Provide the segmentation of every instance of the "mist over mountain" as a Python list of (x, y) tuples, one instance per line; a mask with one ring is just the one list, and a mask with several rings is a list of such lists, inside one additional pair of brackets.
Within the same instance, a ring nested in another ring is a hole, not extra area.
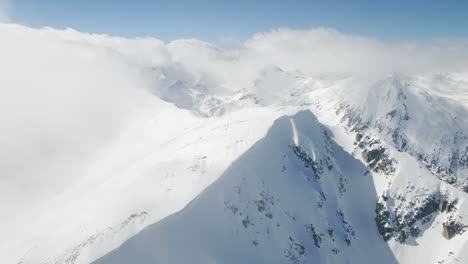
[(327, 27), (304, 30), (281, 29), (256, 34), (235, 49), (222, 49), (213, 44), (194, 39), (184, 39), (167, 42), (152, 38), (126, 38), (77, 32), (73, 29), (33, 28), (12, 24), (0, 24), (0, 207), (3, 213), (0, 219), (0, 262), (21, 264), (149, 263), (468, 263), (468, 207), (464, 202), (468, 194), (468, 44), (462, 40), (425, 42), (389, 42), (343, 33)]

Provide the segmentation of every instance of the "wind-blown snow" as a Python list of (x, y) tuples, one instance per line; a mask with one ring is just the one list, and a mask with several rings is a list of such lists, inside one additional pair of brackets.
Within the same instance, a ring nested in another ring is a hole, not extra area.
[[(467, 104), (468, 100), (468, 49), (464, 42), (432, 43), (389, 43), (323, 28), (301, 31), (285, 29), (255, 35), (236, 50), (224, 50), (200, 40), (178, 40), (167, 43), (151, 38), (130, 39), (47, 28), (36, 29), (10, 24), (0, 24), (0, 131), (0, 206), (5, 216), (0, 219), (0, 262), (6, 263), (90, 263), (100, 258), (99, 263), (114, 263), (149, 262), (153, 257), (168, 264), (195, 258), (201, 261), (282, 263), (341, 262), (351, 259), (357, 262), (403, 263), (466, 260), (467, 234), (459, 234), (448, 240), (441, 235), (445, 224), (452, 218), (467, 225), (465, 199), (468, 188)], [(416, 221), (421, 234), (400, 243), (401, 230), (393, 232), (389, 242), (384, 242), (375, 224), (376, 202), (391, 212), (389, 226), (401, 216), (410, 219), (415, 213), (413, 209), (438, 196), (456, 202), (455, 211), (433, 211), (429, 222)], [(370, 150), (378, 156), (370, 161)], [(178, 247), (188, 250), (182, 255)], [(233, 257), (235, 251), (243, 258)]]

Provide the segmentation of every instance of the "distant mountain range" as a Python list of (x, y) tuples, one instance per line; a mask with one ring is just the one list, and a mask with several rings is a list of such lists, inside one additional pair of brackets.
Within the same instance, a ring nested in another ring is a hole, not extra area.
[[(113, 128), (117, 132), (87, 152), (94, 155), (78, 165), (74, 160), (54, 159), (51, 164), (66, 161), (67, 167), (54, 170), (63, 174), (65, 185), (45, 176), (38, 181), (49, 186), (57, 186), (57, 190), (40, 196), (12, 192), (0, 196), (9, 206), (0, 224), (6, 235), (0, 245), (0, 262), (21, 264), (228, 263), (468, 263), (468, 205), (464, 203), (468, 196), (468, 74), (459, 72), (412, 74), (391, 73), (374, 76), (343, 74), (315, 75), (271, 65), (252, 72), (245, 81), (240, 71), (229, 71), (239, 66), (235, 54), (228, 53), (206, 43), (193, 40), (173, 42), (167, 45), (173, 59), (168, 62), (149, 52), (161, 44), (152, 39), (145, 45), (105, 36), (83, 36), (83, 41), (71, 31), (37, 30), (4, 25), (0, 29), (13, 38), (43, 38), (40, 32), (76, 53), (74, 45), (78, 45), (82, 56), (114, 56), (128, 65), (140, 81), (130, 88), (139, 92), (126, 112), (127, 118)], [(221, 60), (220, 64), (210, 65), (208, 60), (203, 71), (193, 70), (204, 62), (189, 58), (189, 54)], [(36, 166), (23, 184), (33, 187), (35, 170), (42, 172), (42, 166)], [(138, 46), (148, 53), (148, 61), (136, 53)], [(5, 163), (3, 184), (7, 182), (10, 165)], [(87, 107), (86, 101), (79, 101), (78, 113)], [(96, 54), (87, 50), (86, 44), (97, 48)], [(58, 150), (44, 146), (40, 151), (53, 152)], [(87, 67), (79, 65), (65, 71)], [(215, 67), (225, 67), (218, 74)], [(18, 202), (23, 194), (26, 202)], [(99, 103), (104, 110), (108, 105)]]

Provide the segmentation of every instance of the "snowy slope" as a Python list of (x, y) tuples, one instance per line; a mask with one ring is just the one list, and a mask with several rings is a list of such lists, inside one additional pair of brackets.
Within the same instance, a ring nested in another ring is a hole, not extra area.
[[(368, 85), (356, 96), (337, 97), (347, 79), (328, 86), (324, 84), (303, 87), (303, 92), (289, 100), (269, 101), (276, 106), (292, 105), (301, 100), (305, 106), (310, 105), (332, 132), (334, 139), (345, 149), (337, 152), (335, 142), (332, 153), (325, 147), (310, 147), (310, 144), (327, 145), (329, 132), (323, 138), (315, 136), (322, 127), (311, 113), (301, 113), (291, 118), (290, 124), (286, 125), (285, 117), (278, 120), (264, 139), (258, 142), (237, 161), (212, 185), (183, 210), (144, 230), (115, 251), (101, 259), (96, 263), (129, 263), (134, 259), (167, 263), (183, 263), (194, 259), (196, 263), (215, 262), (226, 263), (243, 262), (280, 263), (288, 259), (292, 263), (345, 263), (349, 262), (372, 263), (412, 263), (416, 257), (420, 263), (442, 261), (446, 263), (463, 263), (466, 238), (463, 234), (467, 225), (466, 216), (465, 194), (457, 185), (447, 181), (432, 166), (446, 166), (445, 162), (434, 162), (428, 165), (414, 153), (426, 151), (435, 138), (457, 135), (463, 130), (463, 115), (466, 106), (405, 86), (397, 75)], [(291, 165), (290, 161), (302, 155), (320, 163), (331, 157), (330, 169), (310, 183), (310, 179), (317, 175), (314, 169), (303, 172), (304, 167)], [(278, 76), (261, 74), (271, 83), (290, 84), (292, 92), (303, 84), (305, 79), (290, 74), (289, 80), (277, 68)], [(305, 183), (296, 185), (284, 175), (301, 175)], [(433, 97), (442, 107), (434, 109), (423, 101)], [(438, 145), (450, 150), (459, 148), (458, 143)], [(261, 105), (264, 93), (252, 93)], [(272, 221), (281, 211), (286, 215), (276, 222), (281, 228)], [(344, 244), (330, 234), (340, 231)], [(431, 155), (443, 161), (444, 151)], [(466, 175), (461, 167), (456, 176), (460, 178)], [(264, 207), (263, 196), (272, 201)], [(310, 195), (315, 196), (309, 212), (309, 205)], [(395, 131), (403, 131), (400, 138), (394, 136)], [(290, 147), (295, 144), (300, 145), (299, 152)], [(414, 137), (421, 130), (428, 134)], [(253, 91), (263, 82), (256, 81)], [(439, 124), (452, 129), (440, 129)], [(430, 114), (435, 122), (428, 122)], [(277, 156), (271, 153), (285, 153)], [(180, 254), (186, 248), (192, 249)], [(299, 83), (292, 80), (302, 79)], [(461, 123), (455, 123), (458, 117)]]
[(344, 151), (330, 138), (330, 134), (322, 127), (311, 113), (307, 111), (295, 115), (282, 117), (275, 121), (265, 137), (260, 140), (231, 165), (222, 176), (181, 211), (145, 229), (118, 249), (95, 263), (130, 263), (136, 260), (140, 263), (337, 263), (366, 263), (381, 260), (387, 263), (397, 263), (388, 245), (381, 240), (376, 229), (369, 229), (374, 223), (374, 205), (377, 199), (371, 176), (367, 175), (364, 164)]
[[(133, 215), (145, 215), (133, 226), (124, 226), (115, 234), (103, 234), (101, 243), (94, 243), (86, 254), (80, 253), (76, 263), (88, 263), (97, 255), (102, 254), (118, 245), (122, 239), (137, 232), (140, 228), (180, 209), (209, 184), (239, 155), (260, 137), (276, 114), (258, 110), (255, 118), (251, 111), (240, 112), (225, 119), (207, 121), (199, 119), (188, 113), (174, 114), (172, 108), (167, 109), (154, 107), (148, 109), (131, 123), (128, 131), (123, 131), (122, 140), (110, 147), (89, 169), (83, 180), (43, 207), (41, 217), (37, 217), (35, 221), (38, 225), (31, 225), (16, 234), (18, 239), (23, 236), (37, 237), (33, 247), (23, 259), (23, 263), (36, 263), (38, 258), (42, 261), (61, 263), (59, 258), (54, 260), (49, 252), (58, 250), (57, 244), (65, 235), (75, 239), (60, 243), (62, 250), (66, 251), (106, 230), (120, 225)], [(249, 128), (256, 125), (257, 133)], [(78, 215), (72, 212), (87, 212)], [(160, 124), (164, 124), (163, 130)]]
[[(343, 126), (349, 135), (354, 135), (352, 153), (364, 161), (374, 176), (380, 198), (376, 208), (376, 224), (383, 239), (388, 241), (399, 262), (410, 263), (416, 258), (422, 263), (441, 261), (440, 263), (462, 263), (466, 261), (466, 256), (456, 256), (463, 252), (466, 239), (464, 232), (468, 224), (465, 200), (466, 194), (465, 186), (467, 174), (465, 157), (467, 143), (466, 138), (467, 129), (466, 116), (468, 109), (459, 94), (443, 93), (439, 90), (433, 91), (431, 86), (423, 86), (422, 79), (434, 78), (430, 76), (419, 76), (411, 77), (394, 74), (381, 80), (357, 87), (354, 80), (345, 80), (336, 84), (328, 90), (317, 91), (313, 94), (333, 98), (327, 102), (314, 101), (314, 106), (320, 117), (331, 126)], [(463, 84), (447, 76), (446, 89), (453, 85), (455, 91), (457, 86)], [(337, 118), (330, 118), (330, 111), (335, 111)], [(354, 93), (349, 93), (349, 87), (354, 87)], [(460, 97), (454, 101), (453, 95)]]
[[(7, 91), (1, 99), (3, 108), (16, 101), (8, 111), (2, 112), (3, 124), (1, 162), (1, 204), (6, 216), (1, 218), (0, 229), (6, 239), (0, 240), (0, 259), (2, 263), (88, 263), (108, 252), (133, 235), (145, 226), (179, 210), (218, 177), (230, 163), (265, 134), (267, 129), (280, 113), (247, 104), (246, 109), (226, 114), (222, 118), (214, 117), (207, 119), (193, 108), (183, 109), (154, 93), (164, 82), (155, 83), (153, 78), (147, 78), (148, 68), (146, 64), (135, 63), (122, 47), (102, 48), (116, 39), (104, 38), (104, 43), (90, 45), (83, 36), (78, 41), (69, 39), (68, 32), (42, 31), (11, 25), (2, 25), (1, 31), (10, 37), (2, 43), (2, 55), (14, 57), (17, 63), (2, 62), (2, 69), (16, 73), (1, 76), (2, 87), (15, 86), (17, 93)], [(62, 57), (71, 60), (71, 70), (61, 65), (65, 63)], [(62, 78), (53, 78), (60, 68), (64, 73)], [(135, 42), (131, 50), (139, 51), (139, 43)], [(37, 106), (36, 111), (30, 111), (26, 105)], [(7, 45), (21, 42), (13, 50)], [(32, 49), (27, 43), (32, 41), (38, 45)], [(71, 50), (76, 56), (66, 56)], [(23, 94), (33, 95), (31, 99)]]
[(468, 113), (468, 109), (462, 104), (449, 98), (434, 94), (418, 86), (418, 82), (414, 82), (409, 78), (405, 78), (399, 75), (393, 75), (374, 84), (366, 91), (358, 92), (360, 99), (353, 101), (347, 95), (343, 101), (339, 110), (345, 112), (343, 118), (347, 119), (348, 125), (358, 131), (375, 134), (393, 146), (399, 151), (407, 152), (418, 159), (423, 164), (429, 168), (434, 174), (443, 180), (463, 190), (468, 183), (465, 158), (468, 154), (468, 143), (467, 139), (468, 121), (465, 117)]

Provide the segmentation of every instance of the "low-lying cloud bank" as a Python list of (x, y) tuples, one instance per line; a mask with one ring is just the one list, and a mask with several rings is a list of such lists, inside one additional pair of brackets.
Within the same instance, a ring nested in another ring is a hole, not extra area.
[(137, 88), (143, 86), (139, 70), (120, 58), (122, 56), (100, 46), (74, 41), (67, 41), (61, 38), (62, 32), (56, 31), (52, 37), (48, 30), (35, 30), (20, 26), (0, 24), (0, 194), (0, 208), (14, 210), (18, 208), (9, 197), (15, 197), (16, 202), (32, 203), (35, 198), (56, 194), (72, 184), (85, 169), (84, 164), (92, 158), (102, 145), (118, 136), (119, 128), (125, 121), (139, 95)]
[(392, 43), (364, 37), (343, 34), (331, 29), (319, 28), (310, 30), (299, 31), (286, 29), (282, 29), (267, 33), (256, 35), (245, 43), (244, 52), (246, 58), (252, 57), (262, 59), (263, 63), (279, 64), (291, 69), (297, 68), (310, 74), (347, 74), (360, 73), (365, 74), (399, 72), (410, 74), (423, 72), (444, 71), (458, 71), (467, 68), (468, 48), (468, 42), (424, 43), (412, 42)]
[[(84, 169), (81, 165), (105, 142), (118, 136), (119, 127), (126, 122), (126, 116), (145, 91), (154, 89), (146, 70), (156, 67), (172, 68), (180, 77), (211, 84), (221, 90), (238, 90), (249, 87), (261, 71), (268, 67), (278, 66), (287, 71), (298, 72), (311, 76), (367, 76), (371, 78), (394, 72), (409, 74), (433, 72), (460, 72), (468, 69), (468, 42), (462, 41), (392, 43), (360, 36), (347, 35), (331, 29), (321, 28), (306, 30), (281, 29), (270, 32), (256, 34), (238, 49), (224, 50), (208, 43), (196, 40), (178, 40), (168, 43), (152, 38), (141, 38), (131, 39), (82, 33), (72, 30), (36, 29), (10, 24), (0, 24), (0, 139), (0, 193), (7, 195), (27, 191), (32, 195), (45, 192), (57, 192)], [(7, 19), (6, 13), (2, 13), (4, 2), (0, 1), (0, 20)]]

